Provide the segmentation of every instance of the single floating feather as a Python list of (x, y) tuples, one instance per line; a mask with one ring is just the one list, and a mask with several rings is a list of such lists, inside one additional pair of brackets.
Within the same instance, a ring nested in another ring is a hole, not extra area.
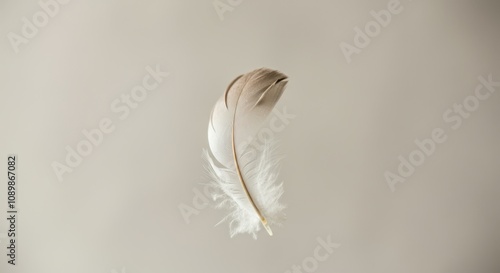
[(211, 179), (211, 184), (218, 190), (213, 195), (214, 200), (218, 202), (216, 206), (229, 208), (231, 212), (220, 222), (229, 221), (231, 237), (239, 233), (250, 233), (255, 238), (262, 225), (270, 235), (273, 235), (270, 224), (278, 224), (282, 220), (284, 207), (279, 201), (283, 191), (282, 183), (277, 183), (279, 158), (275, 154), (275, 140), (265, 141), (262, 151), (258, 151), (250, 149), (248, 140), (253, 138), (274, 107), (284, 91), (287, 83), (287, 76), (275, 70), (261, 68), (237, 77), (231, 82), (223, 95), (217, 102), (211, 114), (208, 129), (208, 138), (210, 150), (215, 160), (205, 150), (204, 155), (207, 162), (207, 170)]

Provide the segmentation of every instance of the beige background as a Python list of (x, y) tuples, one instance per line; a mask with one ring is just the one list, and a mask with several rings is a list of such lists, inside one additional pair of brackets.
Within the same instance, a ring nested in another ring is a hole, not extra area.
[[(245, 1), (219, 19), (211, 1), (70, 1), (16, 54), (7, 37), (9, 32), (20, 34), (24, 15), (29, 18), (40, 9), (36, 1), (0, 1), (0, 93), (0, 162), (4, 167), (7, 153), (19, 154), (18, 266), (14, 269), (6, 264), (5, 243), (6, 220), (0, 221), (0, 272), (144, 273), (149, 272), (284, 272), (313, 254), (318, 239), (329, 236), (340, 245), (327, 260), (319, 263), (316, 272), (494, 273), (500, 271), (500, 155), (500, 87), (455, 131), (441, 117), (448, 108), (472, 95), (481, 75), (500, 81), (500, 6), (498, 1), (402, 1), (403, 12), (393, 16), (390, 24), (347, 64), (338, 44), (342, 42), (353, 43), (355, 26), (362, 27), (372, 19), (369, 11), (385, 9), (389, 1)], [(225, 214), (210, 208), (201, 209), (186, 223), (178, 207), (182, 204), (192, 206), (193, 192), (204, 181), (201, 152), (207, 145), (206, 130), (210, 109), (233, 77), (262, 66), (281, 70), (290, 77), (288, 88), (278, 106), (297, 116), (280, 134), (281, 150), (286, 156), (282, 166), (288, 220), (282, 228), (275, 227), (273, 238), (261, 231), (258, 241), (246, 235), (229, 239), (227, 225), (213, 227)], [(433, 128), (442, 128), (449, 138), (403, 183), (398, 184), (392, 193), (384, 177), (385, 171), (397, 172), (398, 156), (407, 157), (416, 147), (413, 140), (430, 137)], [(84, 138), (81, 131), (96, 128), (102, 118), (110, 118), (117, 128), (60, 183), (50, 164), (64, 161), (66, 145), (74, 148)], [(142, 82), (146, 67), (158, 64), (171, 74), (124, 121), (111, 111), (110, 103)], [(0, 219), (5, 219), (6, 178), (5, 167), (0, 168)]]

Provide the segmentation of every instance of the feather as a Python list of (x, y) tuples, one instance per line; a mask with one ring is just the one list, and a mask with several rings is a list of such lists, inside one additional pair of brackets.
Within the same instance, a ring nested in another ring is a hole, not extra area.
[(283, 93), (287, 83), (287, 76), (277, 71), (265, 68), (261, 68), (237, 77), (230, 83), (225, 92), (215, 104), (210, 117), (208, 129), (208, 142), (213, 159), (207, 150), (203, 151), (211, 184), (216, 190), (212, 197), (217, 203), (217, 208), (227, 208), (231, 211), (221, 222), (229, 222), (231, 237), (240, 233), (249, 233), (255, 238), (262, 225), (270, 235), (272, 235), (271, 224), (279, 224), (284, 217), (283, 211), (285, 207), (278, 201), (283, 193), (283, 184), (278, 182), (278, 167), (281, 158), (276, 155), (276, 140), (266, 140), (261, 152), (251, 148), (249, 139), (253, 139)]

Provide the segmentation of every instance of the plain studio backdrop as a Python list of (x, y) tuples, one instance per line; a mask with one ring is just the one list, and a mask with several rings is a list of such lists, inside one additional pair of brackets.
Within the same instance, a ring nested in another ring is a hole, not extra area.
[[(98, 273), (215, 272), (219, 273), (316, 272), (496, 273), (500, 271), (500, 85), (500, 1), (348, 1), (266, 1), (262, 0), (142, 1), (25, 1), (1, 0), (0, 5), (0, 186), (0, 272), (44, 273), (53, 272)], [(286, 221), (271, 238), (262, 229), (256, 241), (246, 234), (230, 238), (227, 223), (215, 226), (227, 212), (214, 209), (202, 193), (205, 177), (201, 153), (207, 146), (208, 117), (215, 102), (234, 77), (260, 67), (276, 68), (289, 76), (289, 85), (277, 106), (280, 130), (271, 131), (280, 142), (279, 150), (284, 156), (280, 174), (285, 186)], [(17, 154), (16, 266), (8, 265), (7, 155)], [(106, 132), (90, 146), (85, 133), (101, 128)], [(320, 240), (337, 244), (333, 249), (325, 248)], [(79, 161), (71, 151), (86, 153)], [(422, 149), (416, 143), (427, 142)]]

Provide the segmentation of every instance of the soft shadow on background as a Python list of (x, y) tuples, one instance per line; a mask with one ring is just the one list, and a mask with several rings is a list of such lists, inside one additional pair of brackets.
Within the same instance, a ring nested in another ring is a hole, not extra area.
[[(0, 272), (144, 273), (149, 272), (293, 272), (294, 265), (304, 272), (496, 273), (500, 271), (500, 123), (500, 86), (494, 87), (489, 97), (472, 105), (480, 77), (500, 82), (500, 3), (496, 1), (400, 1), (398, 13), (347, 61), (340, 44), (355, 45), (356, 27), (361, 29), (374, 20), (374, 15), (394, 4), (387, 0), (367, 1), (219, 1), (230, 8), (219, 17), (212, 1), (70, 1), (50, 8), (54, 15), (33, 35), (13, 47), (11, 33), (22, 37), (23, 25), (44, 9), (36, 2), (1, 1), (0, 6), (0, 91), (3, 97), (0, 103), (0, 186)], [(289, 84), (277, 108), (293, 116), (276, 136), (281, 140), (280, 151), (286, 156), (280, 173), (285, 184), (286, 222), (271, 238), (263, 230), (256, 241), (246, 234), (230, 239), (227, 224), (213, 227), (225, 214), (210, 207), (202, 193), (205, 179), (200, 151), (207, 146), (206, 133), (211, 107), (234, 77), (262, 66), (280, 70), (289, 76)], [(7, 265), (6, 158), (8, 153), (18, 154), (18, 266)], [(429, 139), (437, 127), (446, 137), (407, 178), (390, 186), (386, 178), (387, 172), (397, 175), (400, 162), (419, 148), (414, 142)], [(53, 168), (54, 162), (65, 164), (68, 149), (75, 149), (85, 138), (83, 131), (98, 129), (103, 119), (109, 131), (91, 151), (59, 178)], [(135, 104), (126, 104), (125, 99), (156, 69), (169, 72), (150, 90)], [(341, 245), (329, 252), (321, 248), (321, 260), (315, 254), (321, 240), (328, 240)], [(456, 112), (456, 105), (466, 103), (474, 111)], [(192, 209), (188, 217), (180, 211), (187, 207)]]

